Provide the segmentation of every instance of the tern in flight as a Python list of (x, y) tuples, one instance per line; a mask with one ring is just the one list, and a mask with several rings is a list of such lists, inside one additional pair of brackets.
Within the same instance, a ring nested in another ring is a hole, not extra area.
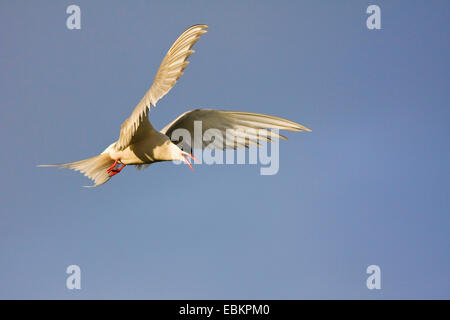
[[(160, 99), (168, 93), (182, 75), (188, 63), (187, 59), (194, 52), (193, 47), (202, 34), (206, 33), (208, 26), (199, 24), (191, 27), (184, 31), (173, 44), (164, 58), (157, 72), (152, 85), (134, 109), (129, 118), (122, 123), (118, 140), (110, 145), (99, 155), (86, 159), (70, 163), (39, 165), (43, 167), (58, 167), (72, 169), (82, 173), (95, 182), (91, 187), (102, 185), (128, 165), (134, 165), (138, 167), (147, 166), (155, 162), (176, 160), (185, 162), (192, 168), (189, 158), (196, 159), (193, 155), (184, 151), (171, 141), (171, 135), (177, 129), (187, 129), (193, 138), (194, 134), (194, 121), (202, 121), (202, 133), (209, 129), (217, 129), (223, 133), (231, 131), (235, 136), (230, 138), (227, 134), (227, 141), (217, 139), (207, 146), (219, 149), (243, 147), (247, 148), (250, 144), (257, 145), (260, 140), (270, 141), (274, 138), (287, 139), (285, 137), (276, 133), (270, 129), (297, 131), (312, 131), (297, 123), (281, 118), (268, 115), (246, 112), (226, 111), (207, 109), (197, 109), (185, 112), (160, 131), (155, 130), (148, 119), (148, 115), (151, 105), (155, 106)], [(265, 133), (257, 135), (251, 133), (255, 130)], [(199, 148), (205, 148), (205, 144), (201, 143)], [(239, 142), (235, 140), (240, 138), (244, 138)], [(229, 143), (229, 139), (234, 141)]]

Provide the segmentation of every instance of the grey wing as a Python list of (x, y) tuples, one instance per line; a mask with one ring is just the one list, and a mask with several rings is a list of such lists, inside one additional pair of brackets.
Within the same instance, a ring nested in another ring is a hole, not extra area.
[[(206, 148), (216, 148), (220, 149), (239, 148), (246, 148), (250, 145), (259, 145), (259, 141), (265, 140), (270, 142), (274, 138), (287, 140), (287, 138), (269, 129), (296, 131), (312, 131), (304, 126), (289, 120), (269, 115), (256, 113), (233, 111), (227, 111), (208, 109), (196, 109), (184, 113), (160, 131), (165, 134), (175, 142), (180, 143), (187, 133), (190, 137), (190, 141), (183, 141), (183, 143), (187, 143), (191, 149)], [(195, 137), (202, 140), (194, 139), (195, 134), (201, 133), (201, 137)]]
[(206, 33), (207, 25), (194, 25), (181, 34), (171, 47), (164, 58), (157, 72), (152, 85), (135, 108), (129, 118), (124, 121), (121, 127), (120, 135), (115, 147), (118, 150), (123, 150), (131, 144), (134, 135), (140, 130), (142, 125), (148, 127), (148, 113), (151, 105), (156, 106), (156, 104), (162, 97), (168, 93), (182, 75), (184, 70), (188, 64), (187, 58), (195, 51), (191, 49), (198, 40), (202, 34)]

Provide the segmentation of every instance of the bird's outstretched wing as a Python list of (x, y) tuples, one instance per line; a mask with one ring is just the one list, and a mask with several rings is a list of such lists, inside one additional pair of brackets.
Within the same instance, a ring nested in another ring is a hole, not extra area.
[[(297, 123), (278, 117), (263, 114), (244, 112), (215, 110), (209, 109), (196, 109), (184, 113), (160, 131), (165, 134), (174, 141), (178, 138), (178, 134), (172, 135), (177, 129), (184, 129), (188, 131), (191, 137), (191, 141), (184, 141), (192, 148), (205, 148), (207, 145), (209, 148), (226, 149), (241, 147), (247, 147), (250, 145), (259, 145), (259, 141), (265, 140), (270, 142), (274, 138), (280, 138), (286, 140), (287, 138), (279, 134), (267, 129), (273, 129), (295, 131), (312, 131), (306, 127)], [(196, 121), (201, 121), (197, 124), (201, 126), (202, 141), (194, 141), (194, 129)], [(211, 131), (211, 140), (205, 132), (210, 129), (216, 129)], [(184, 136), (180, 130), (180, 136)]]
[(168, 93), (182, 75), (185, 68), (190, 62), (186, 61), (191, 54), (195, 52), (192, 48), (202, 34), (206, 33), (207, 25), (194, 25), (181, 34), (171, 47), (164, 58), (158, 70), (151, 87), (137, 105), (129, 118), (124, 121), (121, 127), (120, 135), (115, 147), (118, 150), (123, 150), (131, 144), (133, 137), (143, 123), (147, 127), (148, 120), (147, 116), (151, 103), (154, 107), (159, 99)]

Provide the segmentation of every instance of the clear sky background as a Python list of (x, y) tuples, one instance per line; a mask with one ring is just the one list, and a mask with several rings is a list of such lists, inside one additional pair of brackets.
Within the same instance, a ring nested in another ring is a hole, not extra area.
[[(450, 190), (449, 27), (450, 5), (448, 1), (107, 1), (4, 1), (0, 1), (0, 137), (0, 298), (67, 299), (115, 298), (162, 299), (446, 298), (450, 299)], [(195, 171), (168, 163), (158, 163), (140, 172), (130, 166), (98, 189), (80, 188), (91, 181), (74, 171), (35, 167), (41, 163), (70, 162), (98, 154), (118, 137), (120, 126), (152, 83), (156, 70), (171, 44), (188, 26), (200, 23), (209, 24), (209, 32), (199, 40), (184, 76), (149, 115), (158, 130), (187, 109), (206, 107), (266, 113), (284, 117), (312, 128), (312, 133), (286, 133), (290, 141), (280, 142), (280, 171), (274, 176), (260, 176), (258, 165), (195, 165)], [(66, 290), (66, 267), (72, 264), (81, 266), (82, 290)], [(81, 30), (66, 29), (66, 7), (74, 3), (81, 7)], [(381, 266), (381, 290), (366, 289), (366, 267), (373, 264)], [(368, 30), (366, 8), (371, 4), (380, 5), (382, 30)]]

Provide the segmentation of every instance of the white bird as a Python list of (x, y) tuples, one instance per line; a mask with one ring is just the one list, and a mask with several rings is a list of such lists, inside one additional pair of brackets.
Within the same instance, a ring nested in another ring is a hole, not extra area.
[[(194, 137), (194, 121), (202, 121), (202, 133), (211, 128), (217, 129), (224, 133), (230, 129), (234, 129), (234, 137), (227, 137), (226, 141), (214, 141), (212, 147), (222, 149), (226, 148), (247, 147), (251, 144), (257, 144), (261, 140), (271, 141), (272, 137), (284, 139), (288, 139), (268, 129), (280, 129), (294, 131), (312, 131), (297, 123), (284, 119), (268, 115), (254, 113), (203, 109), (195, 109), (184, 113), (160, 131), (155, 130), (148, 119), (148, 115), (151, 105), (155, 106), (162, 97), (167, 94), (181, 76), (188, 63), (187, 59), (195, 51), (191, 49), (198, 40), (202, 34), (206, 33), (207, 25), (194, 25), (181, 34), (171, 47), (164, 58), (157, 72), (152, 85), (135, 108), (129, 118), (122, 122), (119, 139), (110, 145), (99, 155), (86, 159), (74, 162), (58, 164), (38, 165), (42, 167), (58, 167), (72, 169), (82, 173), (93, 181), (94, 185), (88, 187), (95, 187), (103, 184), (123, 169), (126, 165), (147, 166), (155, 162), (177, 160), (185, 162), (193, 169), (187, 157), (196, 160), (194, 156), (184, 151), (171, 141), (170, 136), (176, 129), (184, 128)], [(263, 133), (259, 135), (252, 134), (255, 129)], [(235, 141), (239, 138), (244, 138), (243, 142)], [(204, 143), (199, 147), (204, 148)]]

